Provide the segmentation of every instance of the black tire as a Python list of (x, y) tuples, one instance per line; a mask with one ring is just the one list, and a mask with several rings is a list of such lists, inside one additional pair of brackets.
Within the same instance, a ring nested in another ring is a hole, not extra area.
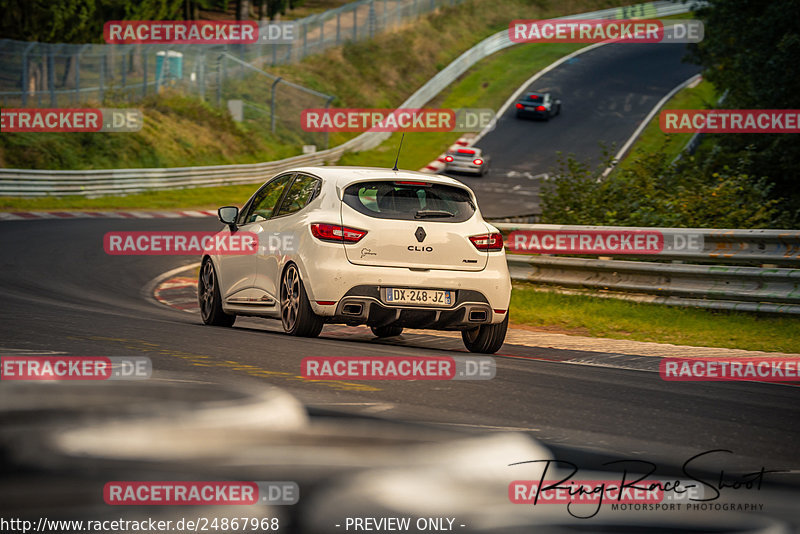
[(466, 347), (470, 352), (492, 354), (498, 351), (503, 344), (506, 334), (509, 320), (507, 311), (504, 321), (497, 324), (490, 324), (482, 325), (473, 329), (462, 331), (462, 339)]
[(561, 105), (559, 104), (557, 108), (557, 110), (556, 115), (560, 115), (561, 111)]
[(379, 338), (382, 338), (398, 336), (403, 332), (403, 327), (399, 326), (391, 325), (385, 325), (387, 326), (374, 327), (370, 327), (374, 335)]
[(222, 301), (219, 289), (218, 278), (212, 261), (207, 258), (202, 265), (198, 279), (197, 292), (201, 315), (203, 322), (208, 325), (229, 327), (233, 325), (236, 318), (236, 314), (229, 314), (225, 313), (222, 307)]
[(324, 325), (323, 319), (314, 313), (310, 304), (296, 264), (291, 264), (285, 269), (281, 279), (280, 294), (280, 307), (282, 324), (285, 332), (291, 335), (299, 337), (315, 337), (319, 335)]

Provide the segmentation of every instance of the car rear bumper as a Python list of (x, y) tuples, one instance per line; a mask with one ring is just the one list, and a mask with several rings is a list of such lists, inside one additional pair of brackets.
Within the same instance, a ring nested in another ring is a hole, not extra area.
[(545, 111), (535, 111), (521, 110), (517, 110), (516, 113), (517, 117), (523, 118), (544, 119), (549, 118), (549, 112)]
[(461, 172), (474, 173), (480, 174), (483, 170), (485, 165), (477, 165), (470, 163), (455, 163), (451, 162), (445, 164), (445, 171)]
[[(490, 253), (486, 268), (480, 271), (423, 270), (404, 268), (361, 266), (339, 260), (329, 261), (300, 266), (303, 279), (314, 312), (335, 322), (376, 326), (393, 323), (410, 327), (456, 329), (471, 325), (502, 322), (508, 309), (511, 291), (511, 284), (504, 253)], [(452, 290), (456, 292), (454, 303), (448, 308), (385, 304), (382, 299), (381, 287)]]
[[(494, 313), (484, 295), (475, 290), (457, 290), (456, 302), (452, 307), (438, 308), (388, 305), (382, 301), (380, 287), (367, 285), (353, 287), (337, 304), (334, 313), (330, 320), (334, 322), (343, 322), (349, 324), (365, 324), (376, 327), (393, 325), (411, 328), (458, 329), (491, 323)], [(503, 314), (497, 313), (502, 319), (507, 311)]]

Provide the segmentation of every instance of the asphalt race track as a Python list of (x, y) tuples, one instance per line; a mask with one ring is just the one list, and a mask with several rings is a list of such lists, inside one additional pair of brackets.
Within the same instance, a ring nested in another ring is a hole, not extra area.
[[(675, 87), (701, 70), (698, 66), (681, 62), (687, 48), (681, 44), (618, 44), (602, 46), (579, 55), (539, 78), (526, 91), (551, 92), (562, 100), (562, 113), (547, 122), (516, 118), (514, 105), (510, 106), (498, 121), (496, 128), (475, 144), (492, 158), (487, 176), (453, 175), (475, 189), (484, 217), (500, 217), (536, 214), (540, 213), (538, 196), (541, 174), (552, 172), (557, 167), (558, 153), (575, 155), (581, 160), (598, 164), (602, 159), (603, 145), (613, 154), (630, 136), (659, 100)], [(517, 88), (509, 88), (509, 95)]]
[(796, 470), (800, 388), (787, 385), (748, 383), (674, 383), (662, 381), (657, 373), (561, 363), (582, 356), (572, 351), (505, 345), (496, 357), (497, 375), (492, 381), (346, 383), (304, 381), (298, 377), (303, 356), (335, 356), (442, 355), (464, 350), (459, 340), (406, 333), (397, 343), (381, 343), (364, 334), (351, 341), (337, 334), (329, 325), (319, 339), (294, 339), (280, 332), (278, 322), (240, 318), (232, 329), (203, 326), (198, 316), (157, 304), (143, 288), (163, 271), (198, 261), (195, 257), (107, 256), (102, 248), (103, 233), (114, 230), (211, 230), (220, 227), (212, 218), (176, 220), (55, 220), (4, 222), (0, 228), (0, 248), (3, 254), (0, 288), (3, 298), (0, 348), (3, 354), (51, 352), (87, 356), (150, 356), (156, 375), (190, 383), (272, 384), (291, 393), (311, 411), (431, 424), (452, 431), (520, 431), (542, 442), (560, 458), (570, 458), (587, 468), (600, 469), (600, 462), (613, 458), (637, 458), (655, 462), (668, 473), (675, 472), (686, 459), (708, 449), (728, 449), (734, 452), (724, 463), (727, 470), (767, 467)]
[[(509, 516), (506, 478), (522, 478), (509, 465), (547, 455), (578, 464), (583, 472), (619, 473), (622, 468), (603, 465), (610, 460), (629, 459), (654, 462), (658, 478), (684, 478), (680, 467), (691, 457), (713, 449), (729, 450), (696, 470), (712, 482), (720, 474), (776, 470), (760, 490), (726, 493), (725, 502), (763, 503), (764, 514), (721, 511), (657, 516), (647, 512), (613, 515), (615, 523), (580, 523), (582, 532), (603, 526), (607, 532), (645, 532), (658, 523), (662, 532), (796, 532), (800, 521), (798, 498), (800, 388), (787, 384), (662, 381), (654, 358), (507, 344), (496, 354), (497, 377), (488, 381), (404, 381), (358, 382), (311, 381), (301, 378), (300, 361), (309, 356), (429, 356), (465, 354), (459, 338), (410, 332), (393, 341), (377, 341), (363, 330), (327, 326), (319, 339), (296, 339), (282, 333), (278, 322), (240, 317), (232, 329), (202, 326), (199, 315), (164, 306), (153, 298), (154, 281), (164, 273), (200, 260), (191, 256), (109, 256), (103, 250), (103, 235), (110, 231), (195, 231), (221, 228), (213, 218), (186, 219), (85, 219), (0, 222), (0, 355), (147, 356), (153, 361), (154, 377), (141, 385), (122, 382), (88, 385), (35, 384), (23, 387), (0, 382), (0, 465), (10, 476), (0, 483), (0, 511), (57, 517), (121, 516), (123, 512), (97, 503), (105, 480), (296, 480), (302, 491), (298, 506), (268, 509), (288, 525), (280, 531), (311, 533), (344, 532), (336, 523), (352, 515), (455, 516), (461, 532), (575, 532), (550, 518), (556, 511), (517, 505)], [(509, 115), (479, 144), (493, 155), (493, 173), (484, 179), (459, 177), (478, 190), (484, 215), (527, 213), (536, 208), (536, 181), (523, 176), (547, 171), (558, 149), (596, 158), (598, 141), (623, 142), (659, 98), (697, 70), (680, 62), (681, 46), (619, 45), (602, 47), (545, 76), (534, 87), (558, 92), (564, 101), (562, 115), (547, 123), (519, 122)], [(235, 411), (254, 392), (269, 392), (286, 413)], [(229, 415), (201, 420), (194, 416), (218, 400)], [(500, 192), (516, 186), (533, 193), (520, 203), (519, 189), (510, 195)], [(124, 512), (153, 514), (158, 512), (131, 508)]]

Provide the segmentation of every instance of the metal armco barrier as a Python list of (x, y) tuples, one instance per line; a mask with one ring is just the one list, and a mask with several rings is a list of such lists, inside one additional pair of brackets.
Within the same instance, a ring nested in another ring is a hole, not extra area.
[[(605, 296), (637, 295), (642, 300), (664, 304), (732, 310), (800, 314), (800, 267), (800, 253), (800, 230), (721, 230), (498, 224), (494, 225), (506, 234), (519, 230), (554, 236), (547, 241), (554, 249), (555, 237), (580, 235), (663, 234), (663, 244), (671, 243), (670, 236), (695, 236), (695, 246), (679, 251), (665, 249), (648, 254), (580, 251), (581, 255), (638, 257), (665, 260), (783, 265), (790, 267), (685, 264), (554, 256), (549, 254), (525, 255), (510, 252), (507, 256), (512, 279), (573, 289), (589, 289), (611, 292)], [(508, 239), (509, 252), (515, 248)]]
[[(374, 148), (390, 137), (389, 132), (367, 132), (339, 146), (312, 154), (259, 164), (175, 168), (65, 171), (48, 171), (13, 169), (0, 169), (0, 196), (28, 197), (73, 195), (92, 196), (129, 193), (162, 189), (212, 186), (260, 182), (281, 171), (300, 165), (316, 165), (337, 161), (346, 151), (360, 151)], [(414, 93), (398, 108), (415, 108), (422, 107), (476, 63), (496, 52), (517, 44), (508, 39), (508, 30), (504, 29), (484, 40), (462, 54)], [(666, 16), (690, 12), (691, 5), (666, 1), (659, 1), (641, 5), (633, 14), (642, 13), (649, 17)], [(626, 8), (612, 8), (599, 11), (563, 17), (560, 19), (618, 19), (628, 15)]]

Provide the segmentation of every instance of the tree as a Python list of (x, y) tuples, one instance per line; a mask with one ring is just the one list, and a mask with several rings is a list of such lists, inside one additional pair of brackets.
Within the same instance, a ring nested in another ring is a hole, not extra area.
[(781, 200), (774, 197), (771, 185), (762, 177), (749, 175), (746, 170), (751, 166), (748, 157), (743, 158), (733, 167), (722, 164), (712, 156), (704, 159), (684, 158), (674, 164), (665, 149), (638, 158), (625, 168), (613, 172), (603, 180), (602, 173), (612, 160), (610, 154), (598, 169), (570, 157), (561, 158), (551, 180), (542, 186), (542, 222), (557, 224), (726, 228), (755, 228), (784, 227), (791, 223), (778, 207)]
[[(800, 71), (797, 67), (797, 59), (800, 55), (800, 0), (784, 0), (773, 2), (758, 0), (709, 0), (705, 7), (698, 8), (697, 15), (705, 24), (704, 41), (691, 46), (689, 59), (705, 67), (704, 76), (721, 91), (729, 91), (724, 107), (739, 109), (800, 109)], [(750, 166), (747, 170), (748, 174), (766, 175), (774, 185), (773, 194), (775, 198), (785, 197), (784, 209), (791, 214), (795, 225), (800, 223), (800, 145), (797, 134), (720, 134), (708, 137), (721, 148), (726, 165), (735, 165), (746, 153)]]

